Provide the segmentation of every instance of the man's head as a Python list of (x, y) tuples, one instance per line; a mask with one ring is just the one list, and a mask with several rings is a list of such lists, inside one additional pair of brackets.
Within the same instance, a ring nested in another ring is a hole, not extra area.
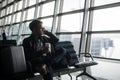
[(44, 27), (42, 26), (42, 22), (38, 20), (33, 20), (29, 25), (29, 27), (33, 34), (42, 35), (44, 32)]

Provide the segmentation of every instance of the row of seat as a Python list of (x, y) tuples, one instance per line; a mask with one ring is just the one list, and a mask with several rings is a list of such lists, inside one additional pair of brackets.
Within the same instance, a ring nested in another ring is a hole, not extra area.
[[(0, 73), (0, 78), (4, 80), (19, 80), (28, 78), (35, 77), (33, 70), (32, 72), (32, 67), (30, 62), (26, 62), (25, 59), (24, 51), (22, 46), (11, 46), (6, 48), (2, 50), (1, 49), (0, 56), (0, 64), (1, 66), (0, 71), (1, 75)], [(60, 76), (60, 74), (68, 74), (71, 78), (71, 80), (72, 80), (72, 75), (71, 77), (70, 73), (73, 72), (81, 70), (80, 71), (82, 70), (83, 72), (78, 75), (76, 75), (76, 78), (82, 75), (85, 75), (92, 78), (92, 79), (96, 80), (95, 78), (86, 72), (86, 68), (90, 66), (97, 65), (97, 62), (95, 62), (92, 57), (89, 53), (85, 53), (85, 54), (89, 54), (89, 58), (90, 56), (92, 59), (92, 61), (82, 62), (79, 61), (75, 51), (74, 48), (74, 47), (70, 41), (62, 41), (64, 42), (59, 42), (56, 44), (56, 48), (64, 47), (66, 49), (70, 56), (69, 64), (63, 67), (61, 66), (60, 65), (59, 68), (54, 68), (54, 73), (58, 73), (59, 75), (57, 76)], [(75, 68), (70, 68), (71, 66)], [(84, 54), (83, 52), (82, 54)], [(55, 66), (57, 67), (59, 66), (57, 66)]]

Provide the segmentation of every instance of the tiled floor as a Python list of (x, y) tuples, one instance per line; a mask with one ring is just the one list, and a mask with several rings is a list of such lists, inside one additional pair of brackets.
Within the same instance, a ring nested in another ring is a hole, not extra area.
[[(71, 80), (71, 78), (66, 74), (67, 75), (62, 75), (61, 78), (55, 77), (54, 76), (54, 80)], [(76, 80), (76, 75), (77, 75), (81, 72), (79, 70), (78, 72), (72, 73), (71, 72), (72, 78), (72, 80)], [(83, 77), (79, 77), (77, 80), (93, 80), (85, 76), (81, 76)], [(36, 77), (32, 79), (29, 80), (43, 80), (39, 78), (41, 77)], [(97, 77), (94, 77), (98, 80), (108, 80), (106, 79), (101, 78)], [(93, 74), (93, 76), (94, 76), (94, 75)]]

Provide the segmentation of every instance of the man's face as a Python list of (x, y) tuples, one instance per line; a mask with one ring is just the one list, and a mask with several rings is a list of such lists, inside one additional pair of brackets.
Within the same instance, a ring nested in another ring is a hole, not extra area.
[(41, 22), (37, 27), (36, 30), (35, 30), (38, 35), (42, 35), (44, 32), (44, 28)]

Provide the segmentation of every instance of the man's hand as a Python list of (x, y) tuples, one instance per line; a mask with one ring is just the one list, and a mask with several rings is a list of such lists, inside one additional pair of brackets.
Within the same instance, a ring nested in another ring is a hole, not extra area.
[(44, 49), (43, 49), (45, 53), (51, 53), (51, 44), (49, 43), (45, 43), (45, 45)]

